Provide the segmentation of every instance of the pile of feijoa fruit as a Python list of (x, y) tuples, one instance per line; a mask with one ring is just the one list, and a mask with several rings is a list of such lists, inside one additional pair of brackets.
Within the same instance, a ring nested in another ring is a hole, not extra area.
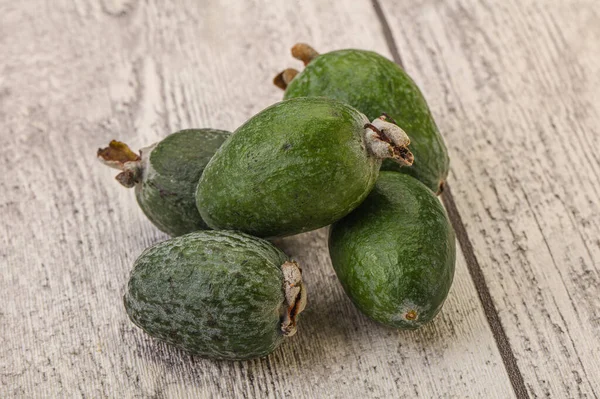
[(134, 187), (137, 202), (150, 221), (173, 238), (146, 249), (135, 262), (123, 300), (131, 321), (151, 336), (195, 354), (219, 359), (245, 359), (266, 356), (296, 332), (299, 315), (306, 305), (307, 295), (300, 266), (267, 239), (293, 235), (330, 225), (329, 250), (333, 267), (347, 295), (364, 314), (382, 324), (401, 329), (415, 329), (432, 320), (441, 309), (452, 283), (455, 265), (455, 235), (437, 195), (442, 191), (448, 172), (449, 162), (445, 145), (422, 94), (410, 77), (398, 65), (374, 52), (351, 49), (319, 54), (307, 44), (296, 44), (291, 54), (305, 63), (305, 70), (285, 69), (273, 82), (285, 91), (284, 100), (254, 115), (233, 133), (214, 129), (192, 129), (179, 131), (136, 153), (117, 140), (97, 152), (103, 162), (121, 170), (116, 179), (124, 186)]

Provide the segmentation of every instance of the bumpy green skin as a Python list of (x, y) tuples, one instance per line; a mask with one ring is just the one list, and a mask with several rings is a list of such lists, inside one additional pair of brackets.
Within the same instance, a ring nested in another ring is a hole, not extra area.
[(446, 214), (438, 199), (419, 181), (407, 175), (386, 171), (381, 173), (374, 189), (361, 206), (348, 216), (332, 226), (329, 239), (330, 254), (334, 268), (346, 292), (358, 308), (369, 317), (388, 326), (404, 329), (415, 329), (428, 322), (439, 312), (448, 294), (453, 278), (455, 267), (455, 236)]
[(139, 205), (149, 220), (162, 231), (172, 236), (176, 236), (208, 228), (198, 213), (195, 202), (195, 192), (198, 181), (205, 167), (222, 143), (230, 136), (229, 132), (213, 129), (188, 129), (170, 135), (160, 142), (146, 154), (142, 151), (143, 167), (143, 175), (141, 183), (136, 185), (136, 198)]
[(196, 195), (198, 209), (202, 217), (210, 227), (217, 229), (236, 229), (261, 237), (270, 237), (291, 235), (315, 229), (329, 224), (348, 214), (366, 198), (377, 178), (381, 162), (368, 153), (363, 140), (364, 126), (368, 121), (364, 115), (344, 103), (324, 98), (303, 98), (285, 101), (274, 105), (256, 115), (239, 128), (214, 156), (201, 177)]
[(266, 241), (241, 233), (222, 231), (201, 231), (170, 239), (148, 248), (136, 261), (132, 271), (124, 301), (127, 312), (132, 321), (150, 335), (192, 353), (212, 358), (231, 359), (246, 359), (265, 356), (274, 350), (284, 339), (280, 327), (280, 319), (285, 309), (284, 300), (282, 264), (288, 260), (285, 254)]
[(336, 51), (320, 55), (311, 61), (303, 71), (295, 77), (287, 87), (284, 98), (323, 96), (343, 101), (353, 106), (362, 112), (371, 120), (378, 117), (383, 113), (387, 113), (407, 133), (411, 140), (410, 149), (414, 156), (413, 166), (402, 166), (391, 160), (384, 160), (381, 170), (393, 170), (408, 174), (420, 180), (432, 190), (437, 193), (441, 192), (441, 186), (448, 174), (449, 160), (444, 142), (433, 119), (424, 97), (412, 79), (398, 65), (376, 53), (368, 51), (350, 49)]

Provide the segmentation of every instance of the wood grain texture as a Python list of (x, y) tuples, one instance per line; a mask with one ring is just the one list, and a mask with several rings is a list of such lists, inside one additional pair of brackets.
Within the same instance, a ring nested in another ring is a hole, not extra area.
[(114, 172), (96, 163), (94, 150), (116, 137), (137, 149), (183, 127), (235, 128), (251, 115), (282, 97), (270, 81), (276, 72), (289, 65), (300, 66), (289, 55), (289, 47), (298, 40), (309, 41), (322, 50), (352, 46), (373, 49), (389, 56), (371, 3), (350, 1), (327, 5), (317, 1), (296, 3), (276, 2), (108, 1), (67, 0), (52, 2), (0, 2), (0, 149), (0, 213), (2, 217), (0, 232), (0, 397), (392, 397), (511, 397), (510, 384), (461, 255), (454, 285), (442, 315), (432, 324), (418, 332), (398, 332), (375, 324), (357, 312), (343, 293), (331, 267), (326, 248), (325, 229), (280, 241), (281, 246), (304, 265), (310, 299), (297, 335), (267, 359), (245, 362), (218, 362), (192, 357), (150, 339), (127, 320), (121, 298), (131, 264), (144, 247), (166, 238), (145, 219), (135, 203), (134, 195), (114, 182)]
[(526, 384), (531, 397), (598, 397), (600, 393), (600, 205), (598, 199), (600, 183), (600, 95), (600, 3), (593, 1), (512, 1), (502, 2), (459, 0), (445, 2), (383, 1), (383, 7), (407, 69), (424, 90), (449, 145), (453, 172), (451, 182), (455, 200)]

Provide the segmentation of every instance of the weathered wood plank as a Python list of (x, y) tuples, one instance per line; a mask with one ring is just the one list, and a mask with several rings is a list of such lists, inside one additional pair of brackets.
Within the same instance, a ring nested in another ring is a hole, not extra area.
[(600, 96), (600, 6), (595, 1), (513, 1), (501, 2), (460, 0), (444, 2), (416, 2), (405, 0), (390, 0), (382, 3), (407, 69), (423, 88), (449, 144), (453, 168), (452, 187), (456, 203), (464, 222), (531, 396), (566, 397), (599, 397), (600, 391), (600, 205), (598, 199), (600, 183)]
[(417, 332), (399, 332), (376, 325), (357, 312), (345, 296), (328, 261), (325, 229), (281, 241), (281, 246), (303, 264), (311, 298), (297, 336), (267, 359), (238, 363), (216, 362), (192, 357), (149, 339), (128, 321), (120, 300), (131, 264), (144, 247), (165, 238), (144, 219), (131, 194), (113, 182), (114, 171), (101, 167), (94, 158), (95, 149), (116, 137), (138, 148), (183, 127), (204, 126), (233, 129), (254, 113), (281, 98), (281, 93), (269, 83), (276, 72), (292, 63), (288, 47), (302, 39), (324, 50), (354, 46), (372, 49), (390, 56), (370, 2), (256, 2), (106, 1), (65, 0), (50, 3), (4, 2), (0, 6), (0, 126), (0, 171), (0, 263), (2, 270), (0, 277), (0, 397), (300, 397), (512, 397), (511, 387), (463, 260), (459, 255), (456, 280), (442, 315), (431, 325)]

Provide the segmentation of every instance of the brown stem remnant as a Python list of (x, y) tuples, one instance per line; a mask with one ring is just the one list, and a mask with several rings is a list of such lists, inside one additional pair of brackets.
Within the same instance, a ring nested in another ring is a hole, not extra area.
[(417, 319), (418, 317), (418, 312), (417, 314), (416, 310), (409, 310), (405, 315), (406, 320), (411, 321), (413, 321)]
[(297, 43), (292, 47), (291, 52), (293, 57), (303, 62), (306, 67), (309, 63), (320, 54), (316, 50), (309, 45), (304, 43)]
[(298, 264), (294, 261), (286, 261), (281, 267), (284, 279), (285, 309), (282, 317), (281, 328), (283, 335), (288, 336), (293, 336), (296, 332), (297, 316), (305, 309), (307, 296), (306, 289), (302, 282), (302, 272)]
[(124, 186), (130, 188), (140, 181), (142, 172), (141, 169), (141, 156), (135, 153), (124, 143), (112, 139), (108, 147), (98, 149), (97, 154), (100, 161), (113, 168), (123, 171), (116, 176), (116, 180)]
[(285, 90), (289, 84), (293, 79), (299, 72), (298, 70), (291, 68), (287, 68), (276, 76), (273, 80), (273, 83), (278, 87), (283, 90)]
[(436, 195), (441, 195), (444, 191), (445, 187), (445, 183), (446, 184), (444, 180), (440, 180), (438, 187), (438, 191), (437, 191)]
[(410, 166), (414, 161), (414, 157), (408, 147), (410, 140), (408, 136), (400, 127), (395, 124), (388, 122), (386, 116), (383, 115), (370, 123), (365, 124), (365, 141), (368, 148), (371, 153), (378, 158), (382, 159), (389, 158), (404, 166)]

